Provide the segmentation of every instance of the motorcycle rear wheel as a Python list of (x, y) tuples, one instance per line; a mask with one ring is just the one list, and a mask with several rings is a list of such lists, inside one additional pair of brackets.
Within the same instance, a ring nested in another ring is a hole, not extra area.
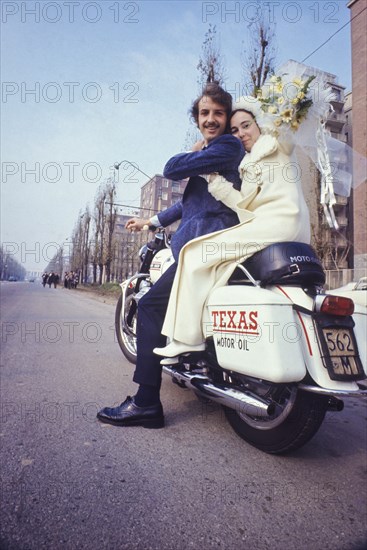
[(124, 355), (132, 365), (136, 363), (136, 332), (137, 310), (134, 314), (129, 324), (131, 330), (127, 331), (124, 327), (123, 320), (127, 325), (127, 317), (131, 307), (133, 307), (134, 294), (131, 294), (126, 297), (124, 313), (122, 310), (122, 296), (120, 296), (116, 306), (115, 317), (115, 331), (120, 348)]
[(255, 447), (269, 454), (286, 454), (300, 448), (312, 438), (321, 426), (327, 411), (328, 397), (301, 391), (295, 386), (285, 386), (281, 397), (277, 399), (278, 404), (275, 413), (267, 418), (253, 416), (244, 411), (240, 412), (224, 407), (226, 417), (234, 431), (243, 439)]

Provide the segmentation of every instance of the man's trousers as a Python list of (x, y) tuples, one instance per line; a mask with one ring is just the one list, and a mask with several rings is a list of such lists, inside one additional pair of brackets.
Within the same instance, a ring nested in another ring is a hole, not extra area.
[(137, 326), (137, 362), (133, 380), (137, 383), (156, 387), (160, 387), (161, 383), (162, 366), (160, 364), (162, 357), (153, 353), (154, 347), (165, 347), (167, 338), (161, 332), (177, 267), (177, 263), (173, 263), (167, 270), (150, 289), (139, 301), (138, 305)]

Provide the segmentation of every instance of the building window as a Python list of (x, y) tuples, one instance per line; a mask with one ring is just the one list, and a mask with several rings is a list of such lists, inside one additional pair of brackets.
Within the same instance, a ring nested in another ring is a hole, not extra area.
[(341, 91), (337, 89), (335, 89), (334, 87), (333, 92), (335, 96), (335, 100), (337, 101), (341, 101)]
[(168, 193), (166, 192), (162, 192), (162, 200), (163, 200), (167, 201), (168, 199)]

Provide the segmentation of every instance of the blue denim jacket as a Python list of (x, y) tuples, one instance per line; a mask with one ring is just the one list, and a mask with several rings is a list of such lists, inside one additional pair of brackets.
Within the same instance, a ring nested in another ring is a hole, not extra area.
[(238, 224), (239, 220), (236, 213), (221, 202), (216, 200), (208, 191), (208, 183), (201, 175), (217, 172), (231, 182), (236, 190), (240, 190), (241, 184), (238, 167), (245, 153), (242, 143), (236, 138), (231, 135), (225, 134), (213, 140), (201, 151), (177, 154), (167, 162), (163, 173), (165, 177), (175, 180), (190, 178), (186, 187), (182, 200), (158, 214), (159, 221), (163, 227), (167, 226), (181, 218), (180, 226), (172, 238), (171, 245), (173, 254), (177, 262), (180, 250), (187, 242), (197, 237)]

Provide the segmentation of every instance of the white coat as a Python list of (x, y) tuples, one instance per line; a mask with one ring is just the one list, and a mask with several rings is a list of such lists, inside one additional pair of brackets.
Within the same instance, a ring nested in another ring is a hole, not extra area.
[(170, 338), (191, 345), (199, 345), (205, 338), (202, 326), (203, 313), (208, 295), (214, 287), (224, 285), (235, 268), (235, 261), (243, 261), (258, 251), (275, 242), (289, 241), (310, 242), (310, 225), (308, 209), (302, 192), (300, 167), (293, 156), (291, 149), (281, 145), (272, 135), (260, 135), (250, 151), (243, 159), (239, 168), (242, 182), (241, 191), (235, 190), (231, 184), (219, 176), (209, 185), (209, 191), (220, 201), (237, 211), (241, 224), (230, 228), (196, 238), (185, 245), (180, 253), (177, 271), (171, 293), (162, 333)]

